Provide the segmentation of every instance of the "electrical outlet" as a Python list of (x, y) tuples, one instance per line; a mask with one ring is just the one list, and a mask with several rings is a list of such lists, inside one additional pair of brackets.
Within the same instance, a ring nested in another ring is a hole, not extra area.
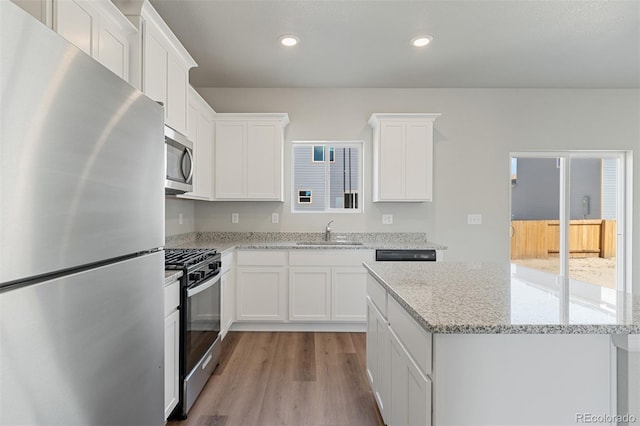
[(272, 225), (273, 224), (278, 224), (279, 222), (279, 214), (277, 213), (272, 213), (271, 218)]
[(184, 222), (183, 218), (183, 214), (181, 213), (179, 213), (178, 218), (179, 225), (182, 225)]
[(231, 216), (231, 221), (234, 225), (235, 224), (239, 223), (239, 214), (237, 213), (232, 213)]
[(481, 225), (482, 223), (482, 215), (480, 214), (468, 214), (468, 224), (471, 225)]
[(382, 217), (382, 224), (389, 225), (393, 224), (393, 215), (391, 214), (383, 214)]

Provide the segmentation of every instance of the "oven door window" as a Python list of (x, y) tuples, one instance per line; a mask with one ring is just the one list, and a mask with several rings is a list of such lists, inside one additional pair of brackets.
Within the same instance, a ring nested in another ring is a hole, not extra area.
[[(215, 278), (204, 282), (195, 287), (188, 290), (187, 295), (187, 318), (185, 342), (186, 346), (186, 373), (191, 372), (219, 335), (220, 329), (220, 280), (219, 275)], [(201, 289), (208, 286), (207, 289)]]

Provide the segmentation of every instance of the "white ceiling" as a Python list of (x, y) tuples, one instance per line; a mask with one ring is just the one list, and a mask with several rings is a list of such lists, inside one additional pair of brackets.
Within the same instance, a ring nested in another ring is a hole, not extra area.
[[(191, 71), (191, 83), (197, 87), (363, 87), (406, 88), (453, 87), (557, 88), (640, 88), (640, 0), (608, 1), (432, 0), (428, 1), (316, 0), (247, 1), (197, 0), (151, 0), (152, 4), (172, 29), (200, 66)], [(417, 50), (409, 45), (410, 39), (419, 33), (434, 36), (433, 44)], [(279, 35), (294, 33), (302, 40), (295, 48), (284, 48), (278, 44)]]

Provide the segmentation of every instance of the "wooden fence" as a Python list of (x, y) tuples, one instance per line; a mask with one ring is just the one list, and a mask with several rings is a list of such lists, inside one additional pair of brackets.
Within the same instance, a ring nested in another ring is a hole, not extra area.
[[(520, 220), (511, 222), (511, 259), (544, 258), (559, 255), (559, 239), (560, 233), (558, 220)], [(616, 257), (616, 220), (570, 220), (569, 235), (570, 257), (600, 257), (605, 258)]]

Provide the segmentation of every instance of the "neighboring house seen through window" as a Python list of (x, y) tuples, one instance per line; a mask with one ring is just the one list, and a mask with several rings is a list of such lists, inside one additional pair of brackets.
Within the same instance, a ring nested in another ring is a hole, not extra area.
[(292, 158), (293, 164), (293, 193), (292, 212), (361, 212), (362, 194), (362, 142), (320, 141), (312, 142), (293, 142)]

